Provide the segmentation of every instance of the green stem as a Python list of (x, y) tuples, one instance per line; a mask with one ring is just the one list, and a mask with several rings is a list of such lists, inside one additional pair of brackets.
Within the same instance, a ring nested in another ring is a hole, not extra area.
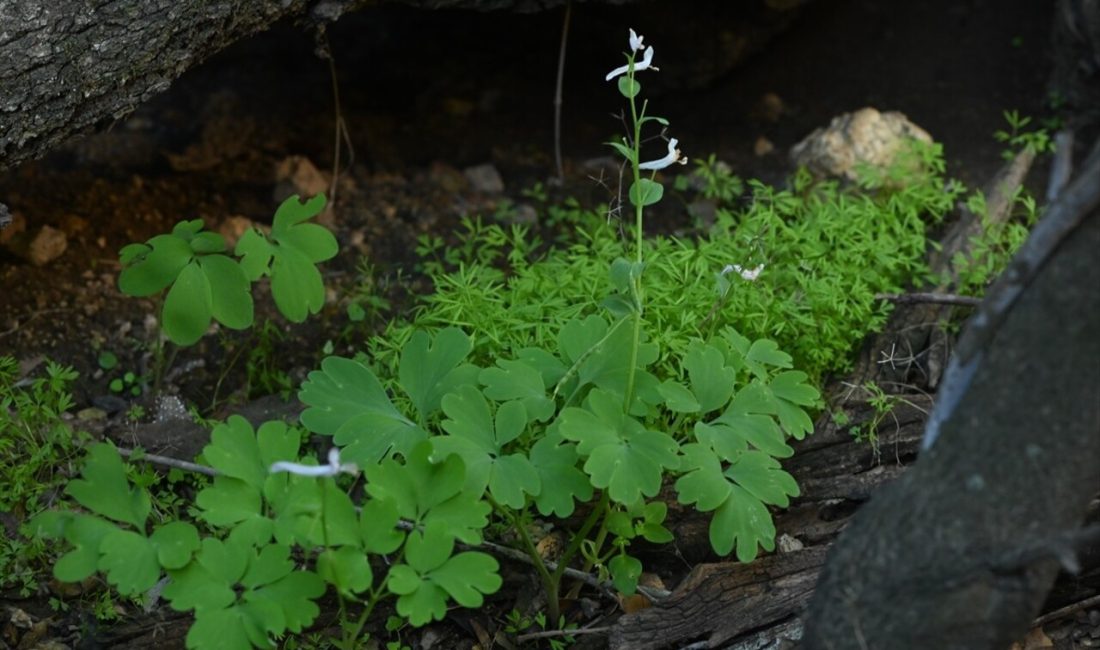
[(599, 503), (590, 513), (571, 541), (559, 560), (553, 578), (559, 582), (570, 562), (597, 521), (606, 521), (605, 517), (609, 504), (609, 497), (606, 490), (602, 495)]
[(560, 617), (559, 600), (559, 592), (560, 576), (551, 575), (531, 538), (527, 528), (519, 517), (510, 510), (501, 506), (490, 496), (486, 495), (492, 507), (509, 521), (519, 536), (525, 550), (531, 558), (536, 569), (540, 576), (546, 590), (550, 620), (557, 626)]
[[(635, 232), (636, 260), (640, 268), (643, 262), (643, 220), (644, 196), (641, 196), (640, 144), (641, 140), (641, 123), (634, 95), (629, 100), (633, 125), (633, 158), (632, 163), (633, 187), (637, 188), (635, 207)], [(624, 397), (624, 412), (629, 413), (633, 397), (640, 343), (643, 300), (640, 276), (632, 279), (636, 302), (629, 372)], [(633, 54), (628, 72), (631, 88), (634, 84)]]

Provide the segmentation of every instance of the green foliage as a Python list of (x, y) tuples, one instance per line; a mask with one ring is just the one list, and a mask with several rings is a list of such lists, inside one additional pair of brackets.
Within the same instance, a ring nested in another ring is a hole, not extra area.
[(1001, 153), (1004, 160), (1012, 160), (1018, 150), (1030, 149), (1035, 154), (1051, 153), (1054, 149), (1054, 142), (1046, 128), (1038, 128), (1031, 130), (1025, 130), (1032, 123), (1032, 118), (1027, 116), (1021, 116), (1018, 111), (1004, 111), (1004, 117), (1009, 127), (1007, 131), (999, 130), (994, 133), (994, 138), (999, 142), (1004, 143), (1009, 147)]
[[(74, 405), (69, 386), (78, 376), (74, 369), (47, 361), (44, 376), (19, 381), (20, 371), (18, 362), (11, 356), (0, 356), (0, 495), (0, 512), (9, 513), (19, 521), (40, 511), (44, 498), (64, 484), (66, 469), (86, 434), (73, 431), (62, 417)], [(48, 556), (48, 549), (32, 536), (23, 535), (24, 539), (6, 537), (0, 547), (0, 586), (7, 588), (17, 585), (25, 596), (36, 589), (35, 572)]]
[(178, 345), (189, 345), (198, 341), (214, 319), (230, 329), (244, 329), (252, 325), (254, 309), (249, 285), (264, 276), (271, 276), (273, 297), (280, 311), (290, 320), (301, 323), (309, 313), (318, 313), (324, 301), (324, 287), (315, 264), (333, 257), (337, 251), (336, 239), (322, 226), (302, 222), (320, 213), (324, 206), (324, 195), (319, 195), (303, 204), (293, 195), (277, 209), (270, 237), (253, 228), (243, 235), (234, 252), (243, 259), (238, 263), (227, 254), (225, 242), (219, 234), (203, 231), (202, 219), (179, 222), (170, 233), (156, 236), (144, 243), (128, 244), (119, 253), (123, 269), (119, 277), (119, 287), (122, 292), (135, 297), (151, 296), (168, 289), (163, 305), (161, 323), (167, 338)]
[(960, 292), (972, 295), (982, 295), (985, 289), (1007, 266), (1016, 252), (1029, 236), (1030, 228), (1039, 220), (1039, 210), (1036, 202), (1023, 187), (1018, 187), (1012, 198), (1014, 213), (1007, 222), (994, 224), (989, 220), (984, 195), (976, 191), (967, 198), (967, 208), (979, 218), (982, 229), (981, 234), (972, 237), (965, 253), (957, 253), (951, 262)]
[[(645, 317), (660, 354), (657, 363), (665, 375), (677, 372), (673, 358), (683, 355), (692, 338), (706, 339), (729, 325), (748, 337), (771, 339), (794, 358), (793, 364), (815, 380), (829, 372), (845, 370), (859, 341), (885, 323), (890, 305), (874, 299), (875, 294), (897, 292), (924, 275), (925, 227), (943, 217), (963, 188), (943, 182), (943, 157), (938, 147), (915, 144), (916, 153), (928, 163), (930, 172), (905, 186), (890, 185), (890, 174), (868, 179), (864, 187), (845, 188), (830, 182), (811, 184), (807, 176), (798, 175), (794, 189), (780, 191), (751, 180), (752, 203), (744, 210), (720, 209), (712, 231), (698, 238), (654, 237), (645, 241)], [(462, 256), (441, 265), (455, 270), (428, 269), (435, 286), (410, 321), (395, 321), (385, 333), (370, 340), (370, 353), (377, 363), (393, 367), (401, 344), (418, 328), (458, 325), (478, 334), (477, 362), (485, 362), (530, 347), (549, 347), (565, 323), (597, 312), (605, 296), (617, 289), (620, 316), (634, 299), (607, 272), (606, 260), (624, 256), (619, 226), (594, 212), (583, 212), (573, 245), (547, 252), (540, 260), (512, 263), (494, 237), (476, 235), (453, 249), (477, 250), (479, 258)], [(754, 283), (725, 270), (733, 263), (746, 268), (766, 265)]]

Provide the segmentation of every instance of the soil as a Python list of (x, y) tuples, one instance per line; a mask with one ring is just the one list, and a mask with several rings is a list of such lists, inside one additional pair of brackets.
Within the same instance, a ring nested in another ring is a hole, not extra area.
[[(316, 366), (327, 340), (338, 354), (354, 354), (364, 336), (383, 326), (382, 316), (350, 324), (344, 309), (357, 289), (372, 287), (402, 311), (431, 286), (415, 275), (417, 237), (432, 233), (450, 241), (463, 215), (493, 215), (505, 201), (533, 205), (525, 190), (541, 182), (553, 199), (572, 195), (588, 206), (607, 202), (605, 141), (621, 130), (619, 95), (602, 77), (617, 64), (631, 26), (655, 46), (663, 72), (644, 78), (653, 111), (667, 118), (686, 153), (695, 158), (714, 153), (740, 176), (781, 184), (791, 170), (786, 153), (800, 139), (838, 114), (866, 106), (901, 111), (944, 145), (951, 175), (974, 187), (987, 181), (1002, 161), (993, 132), (1004, 127), (1003, 110), (1041, 116), (1046, 111), (1051, 9), (1043, 0), (938, 0), (884, 3), (873, 0), (820, 0), (788, 12), (763, 12), (720, 0), (690, 2), (642, 2), (622, 8), (580, 2), (574, 7), (564, 85), (563, 140), (565, 183), (554, 185), (553, 99), (562, 12), (516, 15), (374, 7), (345, 17), (327, 29), (352, 158), (345, 147), (331, 223), (341, 244), (341, 254), (323, 267), (330, 297), (321, 317), (293, 326), (277, 316), (267, 297), (258, 299), (259, 315), (274, 323), (268, 337), (222, 331), (179, 353), (163, 389), (209, 417), (221, 417), (278, 386), (246, 373), (240, 356), (264, 344), (294, 385)], [(333, 161), (335, 124), (329, 64), (316, 56), (316, 35), (283, 24), (209, 59), (127, 118), (0, 178), (0, 197), (29, 229), (48, 225), (66, 233), (66, 252), (42, 267), (0, 251), (0, 354), (12, 354), (30, 374), (48, 358), (77, 368), (74, 411), (93, 406), (104, 412), (98, 427), (120, 438), (126, 411), (136, 402), (154, 416), (158, 406), (147, 397), (122, 398), (107, 387), (124, 369), (149, 378), (156, 325), (154, 302), (124, 297), (117, 289), (118, 249), (165, 231), (181, 219), (202, 218), (209, 229), (232, 231), (243, 223), (269, 223), (275, 206), (289, 194), (326, 186)], [(87, 612), (56, 616), (42, 598), (20, 599), (9, 591), (0, 600), (38, 620), (53, 616), (52, 637), (84, 647), (179, 647), (186, 619), (164, 611), (154, 620), (128, 609), (121, 624), (86, 630)], [(451, 626), (433, 627), (437, 647), (471, 647), (479, 622), (459, 614)], [(203, 442), (171, 440), (180, 431), (168, 428), (140, 442), (151, 449), (189, 450)], [(292, 182), (278, 178), (275, 169), (293, 156), (305, 157), (318, 171)], [(504, 189), (476, 186), (463, 171), (487, 163), (500, 173)], [(667, 230), (686, 226), (690, 221), (672, 205), (662, 216)], [(105, 372), (96, 361), (103, 350), (117, 354), (120, 369)], [(1043, 181), (1040, 167), (1029, 181), (1041, 192)], [(761, 138), (774, 148), (761, 153)], [(422, 632), (415, 642), (429, 648)]]

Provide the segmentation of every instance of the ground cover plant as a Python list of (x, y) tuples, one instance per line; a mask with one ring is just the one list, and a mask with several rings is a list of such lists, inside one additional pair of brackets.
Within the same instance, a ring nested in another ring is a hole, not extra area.
[[(576, 566), (623, 594), (634, 593), (644, 567), (631, 545), (672, 541), (659, 491), (670, 484), (678, 500), (710, 516), (709, 538), (714, 552), (747, 562), (775, 546), (771, 508), (786, 506), (799, 488), (779, 462), (794, 453), (788, 442), (812, 432), (811, 411), (820, 404), (816, 380), (845, 364), (856, 341), (883, 321), (886, 309), (874, 296), (921, 277), (927, 224), (943, 215), (963, 189), (943, 182), (942, 157), (936, 148), (913, 149), (927, 173), (905, 187), (871, 176), (859, 189), (797, 177), (788, 191), (750, 182), (752, 208), (720, 210), (715, 226), (700, 238), (644, 237), (644, 210), (665, 198), (656, 172), (684, 160), (663, 119), (649, 114), (638, 75), (653, 68), (654, 50), (632, 31), (625, 65), (608, 74), (630, 106), (632, 133), (610, 144), (626, 163), (622, 225), (572, 207), (581, 242), (532, 263), (526, 231), (471, 223), (466, 256), (429, 270), (438, 288), (412, 322), (397, 325), (358, 358), (328, 357), (300, 388), (302, 430), (276, 421), (255, 427), (237, 416), (215, 426), (200, 459), (218, 475), (198, 492), (190, 518), (157, 511), (112, 444), (90, 444), (79, 477), (63, 488), (76, 507), (39, 513), (28, 526), (37, 533), (69, 544), (52, 571), (61, 581), (78, 582), (98, 572), (123, 597), (162, 598), (176, 610), (194, 612), (188, 647), (263, 647), (315, 624), (323, 595), (332, 589), (342, 613), (337, 648), (359, 647), (372, 614), (385, 602), (414, 627), (444, 618), (450, 606), (478, 607), (503, 586), (497, 558), (480, 546), (494, 530), (509, 529), (541, 578), (550, 627), (563, 624), (559, 604), (565, 569)], [(299, 321), (320, 307), (324, 291), (314, 265), (336, 253), (330, 234), (303, 222), (319, 210), (324, 198), (281, 206), (270, 240), (258, 232), (238, 244), (239, 263), (194, 222), (184, 222), (171, 234), (123, 251), (125, 292), (145, 296), (167, 289), (162, 320), (167, 337), (183, 346), (203, 336), (213, 318), (230, 328), (251, 326), (252, 316), (236, 303), (259, 276), (270, 274), (276, 303), (288, 318)], [(552, 520), (568, 537), (555, 563), (542, 557), (529, 531), (536, 519)], [(666, 139), (664, 156), (644, 162), (641, 149), (648, 129)], [(301, 443), (306, 432), (332, 441), (322, 458)]]

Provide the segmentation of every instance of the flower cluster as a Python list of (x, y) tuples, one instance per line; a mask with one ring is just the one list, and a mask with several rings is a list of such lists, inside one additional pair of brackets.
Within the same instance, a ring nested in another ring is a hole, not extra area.
[[(652, 64), (655, 49), (651, 46), (643, 46), (644, 36), (638, 35), (634, 29), (629, 29), (629, 36), (630, 53), (627, 54), (628, 64), (616, 68), (606, 75), (606, 80), (610, 81), (625, 74), (628, 78), (633, 79), (633, 74), (645, 70), (660, 70)], [(677, 147), (678, 141), (675, 137), (668, 141), (668, 154), (660, 159), (639, 163), (638, 168), (642, 170), (660, 170), (675, 164), (686, 164), (688, 160)], [(641, 61), (635, 61), (635, 55), (642, 50), (642, 57)]]

